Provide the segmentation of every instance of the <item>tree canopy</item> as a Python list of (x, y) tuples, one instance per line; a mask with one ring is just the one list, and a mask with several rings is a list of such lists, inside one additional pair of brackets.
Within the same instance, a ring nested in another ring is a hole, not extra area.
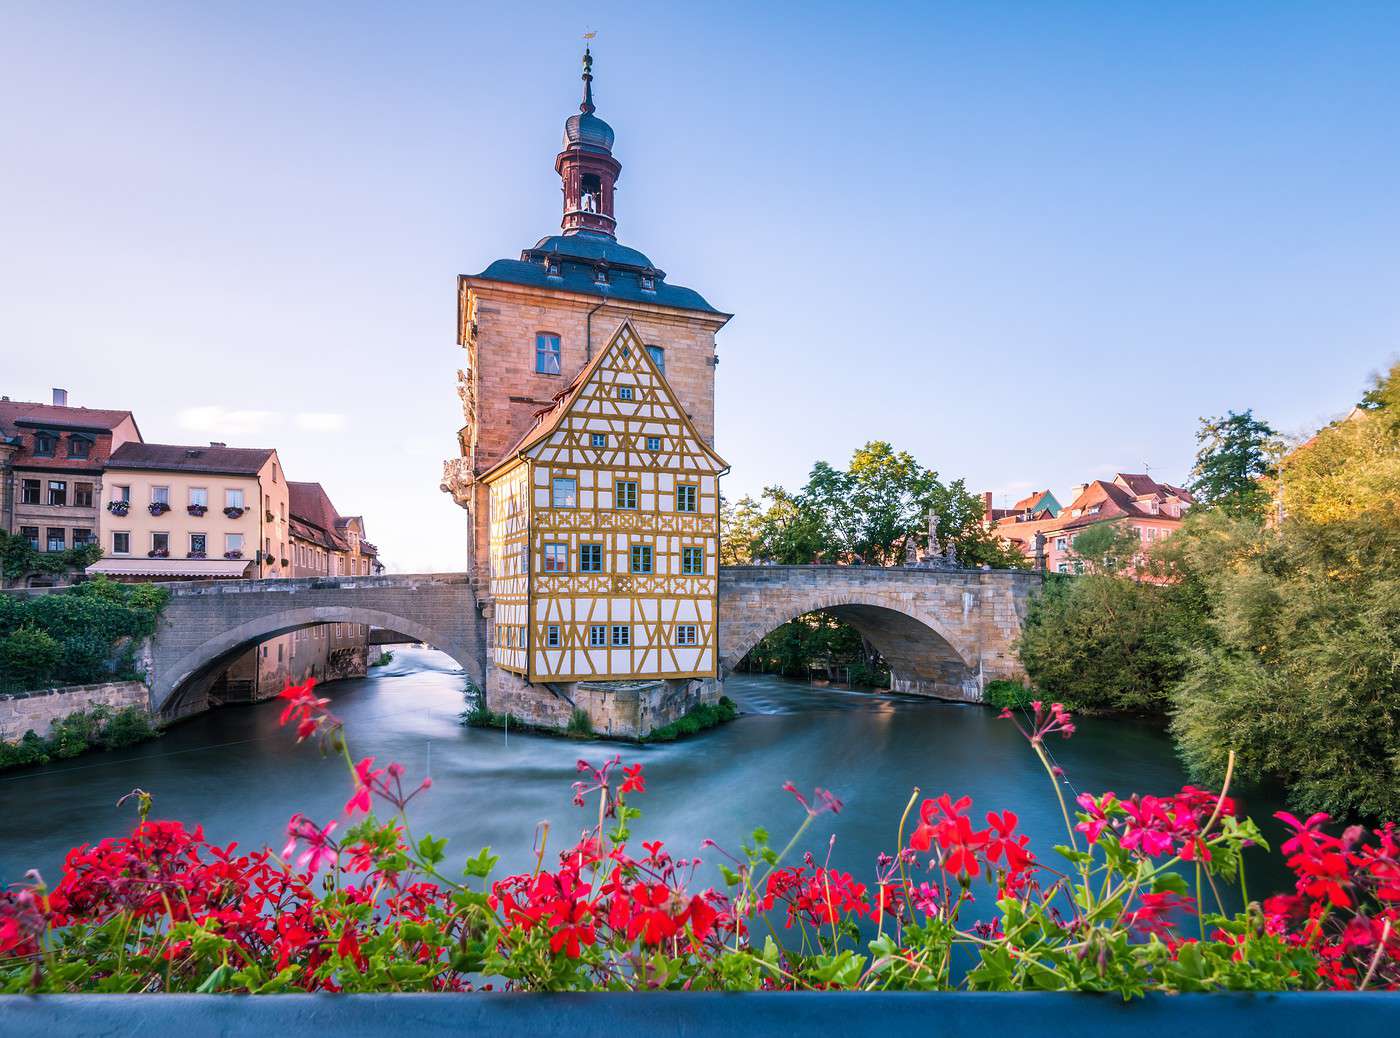
[(1235, 515), (1262, 514), (1269, 504), (1269, 492), (1260, 480), (1274, 473), (1281, 446), (1278, 435), (1267, 423), (1256, 418), (1251, 409), (1238, 413), (1232, 410), (1222, 417), (1202, 418), (1197, 435), (1198, 448), (1189, 488), (1201, 504), (1220, 508)]

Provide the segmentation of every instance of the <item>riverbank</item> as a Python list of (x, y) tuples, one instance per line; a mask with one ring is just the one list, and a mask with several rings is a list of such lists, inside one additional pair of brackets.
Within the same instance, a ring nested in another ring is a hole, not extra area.
[[(493, 712), (479, 702), (460, 713), (460, 722), (464, 727), (489, 728), (580, 740), (592, 740), (602, 737), (594, 730), (587, 712), (575, 709), (568, 725), (563, 729), (526, 722), (508, 713)], [(635, 738), (629, 737), (607, 736), (610, 740), (637, 744), (671, 742), (686, 738), (737, 719), (740, 709), (726, 696), (721, 696), (717, 704), (701, 704), (676, 720), (655, 729), (647, 735)]]

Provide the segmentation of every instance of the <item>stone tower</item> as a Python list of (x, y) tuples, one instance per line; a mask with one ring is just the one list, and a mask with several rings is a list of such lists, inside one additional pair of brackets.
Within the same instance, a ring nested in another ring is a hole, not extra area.
[(712, 307), (698, 292), (672, 284), (645, 254), (617, 242), (616, 192), (622, 167), (613, 154), (614, 130), (596, 114), (593, 92), (592, 55), (584, 51), (580, 110), (565, 120), (562, 147), (554, 162), (561, 181), (562, 210), (560, 233), (544, 237), (513, 259), (498, 259), (477, 275), (458, 277), (458, 341), (466, 355), (457, 380), (465, 418), (458, 435), (458, 456), (445, 463), (442, 489), (468, 512), (471, 531), (470, 567), (484, 591), (488, 561), (488, 494), (479, 477), (505, 458), (534, 425), (537, 414), (550, 407), (628, 319), (701, 437), (713, 446), (715, 335), (732, 317)]

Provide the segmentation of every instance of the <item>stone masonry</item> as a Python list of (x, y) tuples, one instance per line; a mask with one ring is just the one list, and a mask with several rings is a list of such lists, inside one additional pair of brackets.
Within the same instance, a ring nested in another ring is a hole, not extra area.
[(1027, 571), (962, 569), (940, 571), (896, 568), (818, 566), (744, 566), (720, 570), (720, 654), (722, 671), (729, 672), (762, 637), (790, 619), (820, 609), (851, 625), (874, 645), (891, 667), (893, 690), (978, 703), (986, 682), (997, 679), (1024, 680), (1024, 671), (1013, 649), (1033, 589), (1040, 587), (1040, 575)]
[(272, 580), (248, 580), (167, 584), (172, 593), (152, 641), (150, 678), (152, 711), (173, 718), (205, 709), (209, 687), (230, 660), (263, 639), (317, 623), (358, 623), (395, 631), (444, 651), (462, 666), (468, 679), (481, 684), (485, 654), (483, 625), (467, 575), (461, 574), (326, 577)]
[(31, 730), (42, 737), (47, 737), (51, 724), (76, 712), (103, 705), (116, 711), (135, 706), (144, 711), (149, 709), (149, 695), (146, 685), (138, 681), (97, 683), (18, 693), (0, 697), (0, 742), (16, 742)]

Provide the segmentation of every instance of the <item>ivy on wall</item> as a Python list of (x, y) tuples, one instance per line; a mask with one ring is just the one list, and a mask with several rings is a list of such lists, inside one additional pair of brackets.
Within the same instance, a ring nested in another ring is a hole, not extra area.
[(71, 548), (61, 552), (41, 552), (35, 549), (26, 538), (0, 530), (0, 571), (6, 584), (16, 583), (32, 575), (43, 574), (59, 575), (84, 569), (102, 557), (101, 547), (95, 544)]

